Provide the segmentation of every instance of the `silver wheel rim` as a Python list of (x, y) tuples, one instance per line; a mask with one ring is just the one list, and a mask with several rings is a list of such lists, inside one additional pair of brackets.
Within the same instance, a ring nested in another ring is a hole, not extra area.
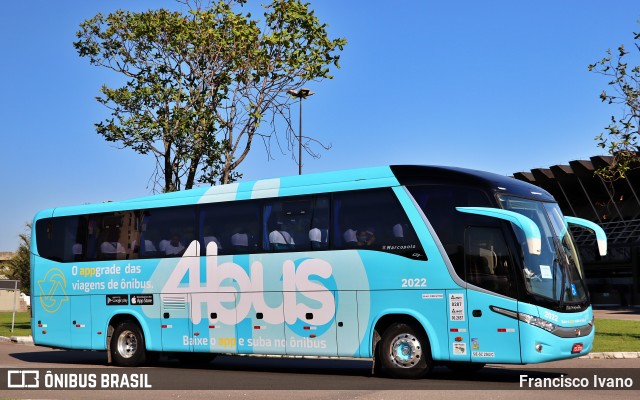
[(137, 337), (131, 330), (126, 330), (121, 332), (118, 338), (117, 343), (117, 349), (119, 354), (124, 358), (129, 358), (133, 357), (137, 350), (138, 346), (138, 342)]
[(405, 333), (397, 336), (392, 340), (390, 348), (390, 360), (397, 366), (403, 368), (411, 368), (416, 366), (422, 357), (422, 347), (418, 339), (413, 335)]

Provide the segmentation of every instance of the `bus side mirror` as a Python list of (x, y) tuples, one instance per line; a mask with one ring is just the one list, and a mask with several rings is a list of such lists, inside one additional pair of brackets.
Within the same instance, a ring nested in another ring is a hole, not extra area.
[(456, 207), (456, 210), (460, 212), (486, 216), (505, 220), (510, 222), (522, 230), (526, 237), (529, 254), (536, 255), (541, 255), (541, 234), (539, 229), (533, 220), (525, 216), (515, 212), (496, 208), (478, 207)]
[(607, 253), (607, 241), (606, 234), (602, 228), (598, 225), (588, 220), (574, 217), (565, 216), (565, 221), (567, 224), (576, 225), (585, 228), (594, 232), (596, 236), (598, 247), (599, 252), (600, 256), (605, 256)]

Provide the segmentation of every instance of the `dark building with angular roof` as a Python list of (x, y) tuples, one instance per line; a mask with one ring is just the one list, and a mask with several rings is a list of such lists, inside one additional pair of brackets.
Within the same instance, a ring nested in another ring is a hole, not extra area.
[(515, 178), (539, 186), (551, 193), (556, 199), (565, 215), (574, 216), (590, 220), (600, 225), (607, 232), (609, 252), (605, 257), (599, 257), (594, 234), (579, 228), (572, 228), (572, 233), (578, 244), (593, 304), (605, 306), (623, 306), (640, 305), (640, 170), (632, 170), (626, 178), (611, 182), (606, 182), (594, 174), (595, 170), (608, 165), (612, 158), (608, 156), (595, 156), (587, 160), (571, 160), (568, 165), (555, 165), (548, 168), (539, 168), (526, 172), (514, 173)]

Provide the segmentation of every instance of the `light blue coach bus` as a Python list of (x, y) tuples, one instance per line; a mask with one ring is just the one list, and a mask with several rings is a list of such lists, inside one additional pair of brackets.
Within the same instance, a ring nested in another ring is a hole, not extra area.
[(603, 229), (588, 221), (563, 216), (552, 196), (536, 186), (494, 174), (458, 168), (404, 165), (350, 170), (238, 183), (158, 195), (126, 201), (50, 209), (38, 213), (34, 219), (32, 238), (32, 331), (35, 344), (51, 347), (108, 351), (110, 363), (132, 367), (161, 352), (210, 357), (221, 353), (303, 355), (368, 358), (395, 377), (419, 377), (436, 364), (448, 364), (452, 369), (474, 370), (488, 363), (527, 364), (580, 356), (591, 351), (594, 335), (593, 314), (580, 262), (568, 226), (577, 224), (595, 231), (601, 255), (607, 252)]

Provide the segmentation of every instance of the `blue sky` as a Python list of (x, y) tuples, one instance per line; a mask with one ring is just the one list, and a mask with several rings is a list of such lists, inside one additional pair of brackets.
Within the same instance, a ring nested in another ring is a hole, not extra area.
[[(379, 1), (312, 0), (312, 6), (321, 20), (328, 24), (331, 37), (346, 37), (348, 41), (334, 79), (306, 85), (317, 93), (304, 102), (304, 132), (333, 146), (318, 159), (304, 159), (304, 173), (399, 163), (453, 165), (486, 170), (506, 175), (601, 153), (594, 140), (617, 109), (601, 103), (598, 97), (607, 80), (587, 71), (587, 65), (603, 57), (606, 50), (624, 43), (631, 48), (633, 32), (639, 30), (637, 1), (536, 0), (438, 1), (416, 0), (399, 2)], [(125, 199), (149, 194), (153, 161), (128, 150), (119, 150), (96, 134), (93, 125), (107, 116), (107, 111), (94, 100), (101, 85), (115, 82), (118, 77), (79, 58), (72, 45), (79, 24), (99, 12), (107, 13), (119, 8), (137, 10), (160, 7), (179, 8), (174, 1), (29, 1), (4, 3), (0, 15), (0, 74), (2, 81), (0, 92), (0, 251), (15, 251), (24, 225), (41, 208)], [(273, 153), (277, 159), (269, 161), (260, 143), (256, 143), (248, 160), (239, 169), (247, 180), (297, 174), (297, 165), (288, 154)], [(297, 127), (297, 107), (293, 119)]]

